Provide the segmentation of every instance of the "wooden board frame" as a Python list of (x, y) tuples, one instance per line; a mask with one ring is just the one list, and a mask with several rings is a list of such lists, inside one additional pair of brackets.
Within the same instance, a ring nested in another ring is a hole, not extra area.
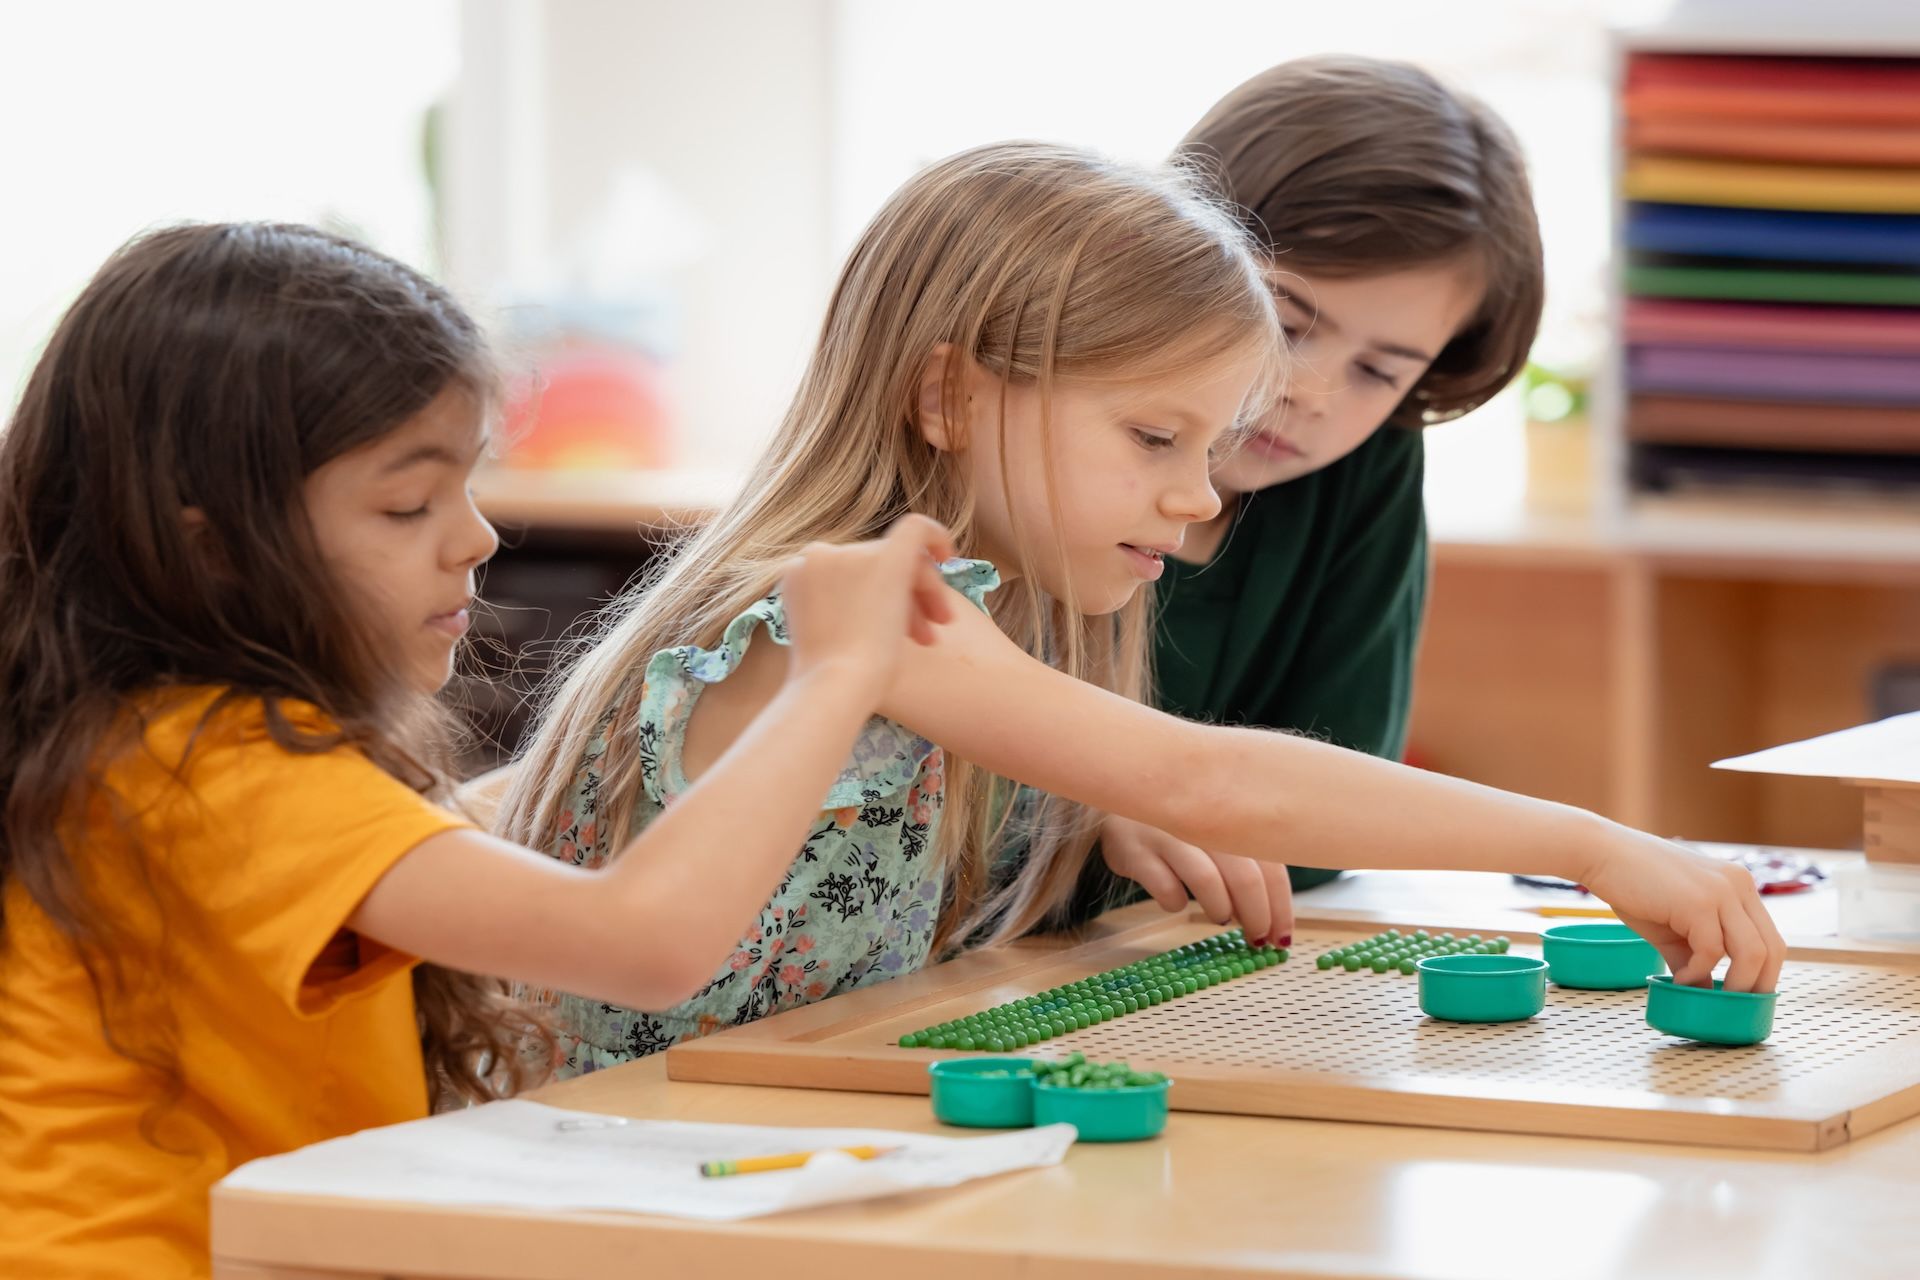
[[(1170, 1059), (1135, 1063), (1174, 1075), (1173, 1108), (1184, 1110), (1797, 1151), (1827, 1150), (1920, 1113), (1920, 1034), (1909, 1031), (1883, 1047), (1853, 1050), (1844, 1061), (1805, 1079), (1785, 1081), (1762, 1099), (1685, 1095), (1548, 1080), (1464, 1079), (1456, 1075), (1384, 1074), (1253, 1069)], [(1197, 915), (1174, 917), (1147, 902), (1107, 916), (1075, 939), (978, 951), (908, 976), (674, 1046), (666, 1056), (672, 1080), (911, 1094), (926, 1094), (929, 1062), (968, 1054), (897, 1048), (898, 1034), (1128, 962), (1220, 929)], [(1791, 995), (1791, 966), (1849, 964), (1920, 981), (1920, 954), (1828, 946), (1792, 949), (1784, 989)], [(1458, 929), (1449, 923), (1343, 914), (1301, 917), (1295, 931), (1360, 937), (1389, 926)], [(1412, 1002), (1411, 978), (1315, 974), (1328, 982), (1399, 982)], [(1064, 1054), (1096, 1028), (1048, 1042), (1031, 1052)], [(1538, 942), (1538, 934), (1506, 930), (1519, 947)], [(1301, 951), (1286, 968), (1311, 967), (1311, 952)], [(1782, 1022), (1797, 1012), (1783, 995)], [(1749, 1054), (1760, 1051), (1699, 1049), (1701, 1053)]]

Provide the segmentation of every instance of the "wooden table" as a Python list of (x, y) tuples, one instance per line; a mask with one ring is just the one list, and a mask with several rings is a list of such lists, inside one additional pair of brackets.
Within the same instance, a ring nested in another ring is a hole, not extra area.
[[(214, 1197), (215, 1275), (230, 1280), (338, 1280), (404, 1276), (502, 1280), (628, 1276), (868, 1277), (891, 1273), (933, 1280), (989, 1274), (1058, 1277), (1286, 1276), (1501, 1280), (1742, 1276), (1752, 1280), (1920, 1276), (1920, 1122), (1911, 1122), (1823, 1154), (1805, 1155), (1175, 1112), (1162, 1139), (1143, 1144), (1074, 1147), (1064, 1164), (925, 1195), (722, 1225), (601, 1213), (514, 1213), (223, 1192)], [(939, 1131), (923, 1098), (668, 1082), (658, 1057), (542, 1090), (535, 1097), (555, 1105), (641, 1118)], [(1362, 917), (1431, 887), (1414, 878), (1377, 873), (1343, 882), (1332, 896)], [(1508, 913), (1533, 895), (1484, 880), (1478, 907)], [(1803, 898), (1781, 912), (1790, 927), (1822, 918), (1819, 899)]]

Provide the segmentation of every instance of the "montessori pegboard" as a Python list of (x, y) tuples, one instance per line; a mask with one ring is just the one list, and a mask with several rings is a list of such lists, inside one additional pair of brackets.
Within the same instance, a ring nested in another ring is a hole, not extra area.
[[(1058, 1035), (1021, 1053), (1122, 1061), (1172, 1076), (1174, 1109), (1783, 1149), (1822, 1150), (1920, 1113), (1920, 957), (1827, 953), (1788, 959), (1773, 1037), (1759, 1046), (1708, 1047), (1662, 1035), (1644, 1023), (1645, 991), (1579, 991), (1550, 986), (1545, 1011), (1526, 1023), (1462, 1024), (1431, 1020), (1418, 1009), (1415, 975), (1316, 968), (1311, 957), (1373, 936), (1378, 928), (1304, 920), (1296, 930), (1293, 958), (1186, 996)], [(976, 953), (927, 971), (674, 1047), (666, 1063), (673, 1079), (899, 1093), (926, 1093), (928, 1062), (978, 1053), (899, 1046), (900, 1038), (1216, 936), (1220, 927), (1203, 921), (1141, 917), (1145, 922), (1100, 940), (1053, 951), (1015, 947)], [(1513, 935), (1513, 954), (1538, 955), (1538, 938)]]

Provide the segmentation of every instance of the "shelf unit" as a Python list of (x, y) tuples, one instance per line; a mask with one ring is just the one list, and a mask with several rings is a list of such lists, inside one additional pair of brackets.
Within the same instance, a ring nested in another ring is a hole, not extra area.
[[(1804, 531), (1832, 550), (1856, 541), (1871, 556), (1895, 529), (1910, 548), (1920, 544), (1920, 153), (1920, 8), (1881, 0), (1808, 6), (1718, 2), (1682, 5), (1668, 22), (1616, 32), (1610, 61), (1615, 107), (1610, 147), (1613, 199), (1609, 358), (1595, 396), (1597, 510), (1631, 543), (1686, 537), (1717, 520), (1766, 542), (1793, 545)], [(1790, 293), (1806, 291), (1822, 255), (1827, 270), (1915, 294), (1912, 305), (1844, 308), (1836, 304), (1722, 301), (1708, 320), (1698, 300), (1630, 297), (1629, 274), (1708, 268), (1712, 291), (1739, 292), (1762, 270)], [(1752, 100), (1755, 93), (1881, 94), (1881, 107), (1825, 104), (1839, 120), (1794, 122), (1800, 141), (1787, 142), (1779, 121), (1700, 114), (1729, 110), (1727, 93)], [(1710, 472), (1736, 458), (1802, 479), (1797, 484), (1760, 480), (1716, 494), (1648, 492), (1650, 476)], [(1849, 201), (1809, 195), (1808, 169), (1892, 188)], [(1913, 91), (1863, 83), (1784, 90), (1768, 81), (1835, 74), (1898, 78)], [(1896, 482), (1877, 491), (1855, 482), (1809, 487), (1806, 476), (1848, 467)], [(1754, 59), (1750, 81), (1737, 69), (1701, 102), (1701, 80), (1729, 76), (1743, 59)], [(1809, 163), (1852, 142), (1845, 165)], [(1810, 450), (1807, 420), (1818, 421), (1827, 450)], [(1629, 385), (1671, 389), (1635, 405)], [(1892, 126), (1861, 121), (1882, 109), (1906, 118)], [(1876, 403), (1862, 391), (1877, 377), (1889, 382)], [(1831, 394), (1843, 402), (1838, 413), (1822, 402)]]

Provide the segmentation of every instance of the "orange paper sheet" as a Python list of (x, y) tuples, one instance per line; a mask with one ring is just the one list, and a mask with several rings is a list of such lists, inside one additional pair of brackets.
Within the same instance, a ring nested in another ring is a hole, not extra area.
[(1635, 152), (1651, 154), (1668, 153), (1686, 155), (1834, 165), (1920, 166), (1920, 128), (1858, 125), (1795, 124), (1713, 116), (1659, 116), (1630, 121), (1625, 134), (1628, 147)]

